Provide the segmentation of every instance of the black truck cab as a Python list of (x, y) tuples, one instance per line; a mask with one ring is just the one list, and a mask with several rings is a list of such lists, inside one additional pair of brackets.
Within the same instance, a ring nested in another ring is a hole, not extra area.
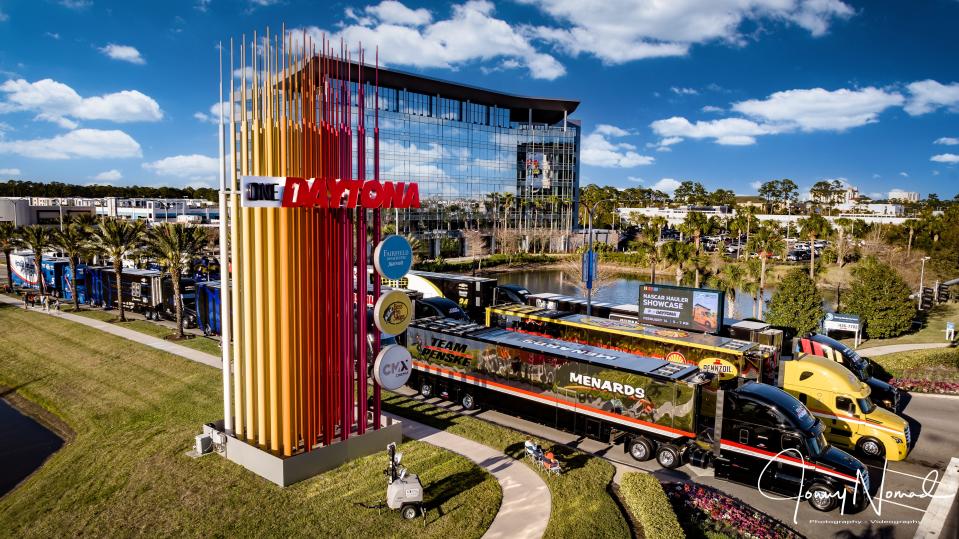
[(713, 461), (716, 477), (742, 483), (784, 496), (805, 498), (814, 509), (830, 512), (844, 502), (846, 509), (861, 506), (870, 487), (869, 471), (860, 461), (841, 450), (829, 445), (824, 435), (824, 425), (794, 397), (772, 386), (750, 382), (736, 389), (721, 392), (723, 405), (717, 408), (715, 432), (719, 433), (721, 449)]

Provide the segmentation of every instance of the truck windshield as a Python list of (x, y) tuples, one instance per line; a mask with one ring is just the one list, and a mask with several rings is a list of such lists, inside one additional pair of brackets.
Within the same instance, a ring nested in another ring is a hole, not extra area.
[(815, 457), (819, 456), (828, 446), (828, 443), (823, 433), (819, 432), (818, 434), (808, 437), (807, 442), (810, 456)]
[(857, 399), (858, 406), (863, 414), (869, 414), (875, 410), (876, 406), (868, 396), (863, 398)]
[(868, 366), (868, 362), (861, 357), (858, 353), (851, 349), (847, 348), (841, 353), (849, 360), (849, 367), (861, 381), (867, 381), (870, 376)]

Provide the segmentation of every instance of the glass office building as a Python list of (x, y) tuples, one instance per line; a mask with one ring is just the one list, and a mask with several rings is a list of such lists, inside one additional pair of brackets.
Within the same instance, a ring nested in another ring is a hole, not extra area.
[[(398, 223), (400, 232), (428, 242), (434, 254), (438, 254), (438, 239), (462, 236), (464, 230), (480, 231), (488, 248), (493, 230), (511, 230), (521, 236), (554, 236), (547, 241), (556, 249), (555, 237), (567, 234), (576, 225), (579, 179), (580, 124), (568, 117), (578, 107), (579, 101), (518, 96), (382, 68), (376, 73), (372, 67), (350, 64), (350, 79), (355, 81), (361, 68), (363, 81), (379, 80), (379, 102), (370, 94), (365, 95), (366, 127), (371, 132), (376, 111), (380, 118), (380, 179), (418, 183), (422, 208), (383, 216), (386, 224)], [(367, 171), (373, 170), (372, 157), (368, 157)], [(354, 120), (358, 109), (353, 106)]]

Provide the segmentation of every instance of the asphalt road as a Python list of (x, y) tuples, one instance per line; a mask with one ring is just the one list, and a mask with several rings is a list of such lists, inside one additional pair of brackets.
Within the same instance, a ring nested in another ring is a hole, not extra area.
[[(710, 470), (704, 470), (686, 465), (675, 470), (662, 470), (655, 461), (637, 462), (626, 454), (622, 445), (605, 444), (491, 410), (483, 410), (472, 414), (485, 420), (578, 448), (610, 460), (620, 472), (635, 469), (651, 472), (664, 481), (692, 481), (716, 488), (743, 501), (783, 522), (810, 539), (827, 538), (847, 539), (886, 538), (912, 538), (929, 502), (929, 497), (919, 497), (923, 492), (927, 476), (934, 479), (939, 475), (928, 475), (938, 469), (940, 476), (951, 457), (959, 457), (959, 422), (959, 398), (916, 394), (912, 396), (901, 415), (910, 420), (912, 432), (918, 435), (913, 449), (906, 461), (888, 463), (886, 470), (882, 461), (864, 462), (870, 467), (872, 485), (882, 484), (883, 493), (902, 493), (881, 497), (877, 494), (873, 504), (855, 514), (841, 514), (839, 510), (828, 513), (815, 512), (805, 501), (797, 505), (796, 500), (775, 500), (765, 498), (753, 487), (716, 479)], [(457, 405), (433, 398), (429, 402), (454, 410), (460, 409)], [(947, 530), (941, 537), (956, 537), (956, 530)], [(929, 482), (926, 491), (932, 491), (935, 483)]]

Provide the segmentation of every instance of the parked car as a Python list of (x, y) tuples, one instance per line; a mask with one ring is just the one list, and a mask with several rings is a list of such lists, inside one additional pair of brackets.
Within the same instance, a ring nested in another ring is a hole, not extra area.
[(811, 257), (809, 250), (795, 250), (788, 253), (786, 259), (789, 261), (797, 262), (798, 261), (808, 261)]

